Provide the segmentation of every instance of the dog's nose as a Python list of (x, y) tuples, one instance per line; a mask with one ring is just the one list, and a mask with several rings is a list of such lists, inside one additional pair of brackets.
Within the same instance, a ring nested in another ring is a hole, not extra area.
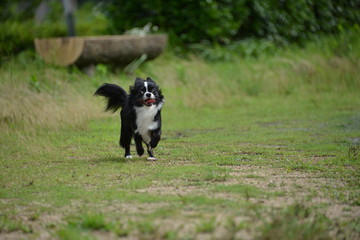
[(146, 95), (145, 93), (146, 97), (150, 98), (151, 97), (151, 93), (146, 93)]

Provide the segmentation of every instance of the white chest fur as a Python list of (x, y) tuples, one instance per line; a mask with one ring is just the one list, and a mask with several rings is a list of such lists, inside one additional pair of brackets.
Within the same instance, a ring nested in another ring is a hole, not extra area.
[(158, 122), (154, 121), (154, 118), (156, 114), (161, 108), (161, 106), (152, 105), (151, 107), (145, 106), (139, 107), (135, 107), (136, 115), (136, 120), (137, 128), (135, 132), (141, 134), (142, 138), (145, 143), (149, 144), (151, 139), (150, 131), (156, 129), (158, 126)]

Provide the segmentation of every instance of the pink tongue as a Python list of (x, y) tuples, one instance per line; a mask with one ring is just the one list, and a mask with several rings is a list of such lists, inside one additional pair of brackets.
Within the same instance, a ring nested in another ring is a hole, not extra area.
[(150, 99), (145, 101), (147, 102), (145, 103), (151, 103), (156, 101), (154, 99)]

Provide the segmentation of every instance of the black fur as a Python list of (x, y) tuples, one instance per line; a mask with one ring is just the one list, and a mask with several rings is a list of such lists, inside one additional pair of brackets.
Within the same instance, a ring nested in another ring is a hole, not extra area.
[(97, 89), (94, 95), (98, 95), (107, 98), (107, 104), (106, 111), (116, 112), (119, 108), (123, 108), (120, 113), (121, 121), (120, 146), (125, 149), (125, 158), (131, 158), (130, 147), (131, 139), (134, 137), (137, 152), (140, 157), (144, 154), (143, 141), (146, 145), (149, 156), (148, 160), (155, 160), (153, 153), (153, 149), (158, 145), (161, 137), (161, 110), (164, 102), (164, 98), (158, 85), (149, 77), (145, 80), (140, 78), (136, 78), (133, 86), (130, 86), (130, 93), (128, 94), (124, 89), (117, 85), (105, 83)]

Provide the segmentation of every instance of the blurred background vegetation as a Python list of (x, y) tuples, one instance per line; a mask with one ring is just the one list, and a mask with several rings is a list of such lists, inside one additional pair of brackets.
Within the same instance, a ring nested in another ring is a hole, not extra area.
[[(77, 35), (87, 36), (92, 35), (121, 34), (133, 33), (137, 30), (144, 31), (148, 33), (167, 33), (170, 38), (170, 48), (177, 52), (194, 51), (209, 60), (230, 60), (233, 53), (242, 56), (256, 56), (260, 53), (271, 53), (277, 48), (286, 46), (290, 44), (303, 45), (305, 41), (329, 34), (337, 34), (350, 29), (359, 29), (360, 19), (360, 0), (200, 0), (196, 1), (188, 0), (150, 0), (146, 1), (138, 0), (113, 0), (103, 1), (79, 0), (77, 10), (75, 14)], [(66, 29), (63, 10), (62, 1), (58, 0), (3, 0), (0, 9), (0, 55), (4, 57), (13, 56), (23, 51), (34, 53), (33, 38), (66, 36)]]
[[(46, 64), (36, 55), (33, 42), (34, 38), (67, 36), (63, 4), (61, 0), (1, 0), (0, 10), (0, 126), (11, 127), (16, 122), (23, 123), (31, 130), (33, 125), (43, 126), (47, 125), (62, 126), (61, 122), (83, 125), (82, 119), (91, 119), (95, 111), (87, 106), (89, 102), (101, 109), (102, 104), (90, 97), (95, 89), (104, 82), (114, 82), (126, 87), (135, 76), (151, 76), (159, 82), (167, 96), (167, 106), (177, 105), (189, 107), (218, 106), (232, 102), (242, 101), (242, 97), (259, 97), (267, 95), (314, 97), (330, 92), (334, 94), (352, 94), (360, 89), (359, 73), (360, 45), (360, 0), (197, 0), (156, 0), (140, 1), (110, 0), (104, 1), (78, 0), (75, 15), (76, 33), (80, 36), (124, 34), (165, 33), (169, 35), (169, 46), (163, 55), (154, 61), (143, 62), (130, 70), (113, 70), (109, 65), (97, 64), (95, 75), (90, 79), (75, 67), (69, 69)], [(177, 96), (180, 94), (185, 97), (179, 101)], [(17, 95), (17, 102), (12, 101)]]

